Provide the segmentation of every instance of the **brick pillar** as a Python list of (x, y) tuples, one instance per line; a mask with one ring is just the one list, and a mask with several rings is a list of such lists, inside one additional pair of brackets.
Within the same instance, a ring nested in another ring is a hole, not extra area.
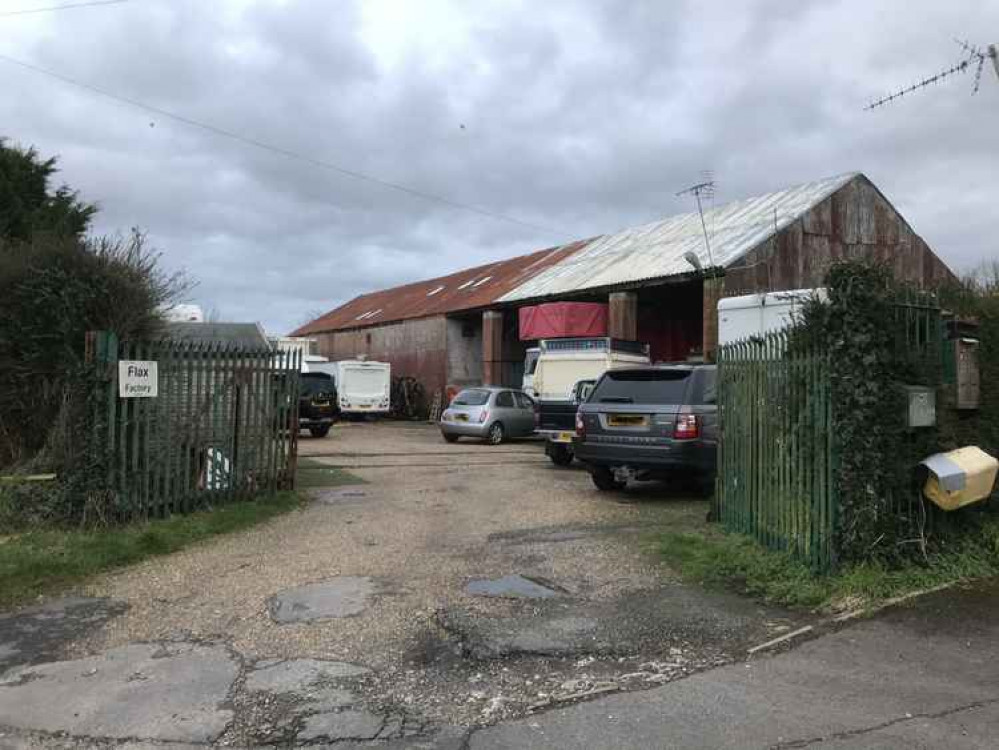
[(703, 281), (702, 300), (702, 349), (705, 361), (714, 361), (714, 356), (718, 343), (718, 315), (717, 306), (724, 293), (724, 277), (705, 277)]
[(609, 294), (609, 310), (608, 333), (613, 338), (631, 341), (637, 341), (637, 294), (633, 292), (618, 292)]
[(482, 333), (483, 381), (485, 385), (501, 385), (503, 358), (503, 315), (502, 311), (488, 310), (483, 312)]

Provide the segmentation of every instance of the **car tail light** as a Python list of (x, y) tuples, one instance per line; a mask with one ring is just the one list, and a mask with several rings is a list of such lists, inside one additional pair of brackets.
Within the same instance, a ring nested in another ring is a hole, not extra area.
[(578, 410), (576, 414), (575, 425), (575, 429), (577, 437), (581, 438), (585, 438), (585, 424), (582, 411)]
[(674, 439), (693, 439), (699, 437), (699, 421), (697, 415), (691, 414), (682, 414), (678, 416), (674, 430)]
[(480, 424), (486, 422), (488, 418), (489, 414), (487, 410), (482, 410), (484, 411), (480, 412), (479, 420), (478, 420)]

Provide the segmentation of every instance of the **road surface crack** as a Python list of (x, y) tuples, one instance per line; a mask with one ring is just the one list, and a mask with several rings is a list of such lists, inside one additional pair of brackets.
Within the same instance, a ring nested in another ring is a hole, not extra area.
[(874, 732), (919, 719), (938, 719), (986, 706), (999, 704), (999, 698), (990, 700), (979, 701), (933, 713), (908, 714), (879, 724), (864, 728), (834, 733), (829, 735), (787, 742), (779, 742), (771, 746), (770, 750), (795, 750), (801, 748), (806, 748), (827, 741), (852, 738)]

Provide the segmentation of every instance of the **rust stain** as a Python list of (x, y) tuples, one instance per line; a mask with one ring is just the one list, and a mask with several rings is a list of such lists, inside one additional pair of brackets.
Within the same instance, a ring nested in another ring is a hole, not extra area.
[(370, 327), (398, 321), (489, 307), (504, 295), (541, 271), (571, 255), (591, 241), (583, 240), (521, 256), (468, 269), (449, 275), (362, 295), (292, 332), (291, 336), (303, 336), (338, 330)]

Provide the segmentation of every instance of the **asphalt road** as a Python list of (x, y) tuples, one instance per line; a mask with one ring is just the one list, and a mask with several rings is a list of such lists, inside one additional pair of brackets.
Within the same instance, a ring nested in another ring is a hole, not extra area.
[(990, 750), (999, 747), (999, 583), (993, 582), (934, 594), (807, 643), (790, 652), (715, 669), (649, 692), (617, 696), (478, 731), (471, 737), (470, 750), (490, 750), (494, 748), (589, 750), (666, 748), (705, 749), (797, 748), (909, 750)]

